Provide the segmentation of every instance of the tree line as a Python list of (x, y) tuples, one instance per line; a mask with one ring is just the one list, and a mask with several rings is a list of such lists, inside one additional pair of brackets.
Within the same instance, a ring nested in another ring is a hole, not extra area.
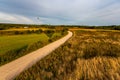
[(45, 24), (41, 25), (31, 24), (10, 24), (0, 23), (0, 30), (4, 30), (12, 28), (23, 28), (27, 27), (32, 28), (44, 28), (42, 27), (51, 29), (62, 28), (60, 27), (64, 28), (62, 27), (67, 28), (76, 28), (74, 27), (79, 28), (92, 29), (105, 29), (116, 30), (120, 30), (120, 25), (115, 25), (101, 26), (94, 26), (80, 25), (49, 25)]

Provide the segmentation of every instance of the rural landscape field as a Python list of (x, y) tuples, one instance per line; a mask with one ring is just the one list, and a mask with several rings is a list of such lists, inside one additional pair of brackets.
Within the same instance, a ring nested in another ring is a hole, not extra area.
[(41, 80), (119, 80), (120, 78), (120, 37), (120, 32), (104, 31), (91, 31), (79, 30), (75, 30), (77, 31), (72, 31), (74, 32), (74, 36), (68, 41), (63, 45), (52, 53), (43, 59), (39, 61), (36, 65), (34, 65), (29, 69), (24, 72), (18, 76), (15, 80), (20, 80), (18, 79), (25, 80), (36, 80), (34, 79)]
[(0, 0), (0, 80), (120, 80), (120, 0), (34, 0)]

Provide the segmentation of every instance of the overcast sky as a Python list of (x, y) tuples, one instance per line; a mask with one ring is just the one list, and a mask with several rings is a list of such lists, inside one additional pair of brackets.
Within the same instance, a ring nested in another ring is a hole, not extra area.
[(64, 24), (81, 25), (116, 25), (120, 24), (120, 0), (0, 0), (0, 23), (18, 23), (35, 24)]

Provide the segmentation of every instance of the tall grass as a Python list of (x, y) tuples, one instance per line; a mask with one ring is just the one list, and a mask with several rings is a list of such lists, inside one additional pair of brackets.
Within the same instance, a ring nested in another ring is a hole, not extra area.
[(38, 62), (38, 63), (22, 73), (17, 77), (16, 78), (15, 80), (20, 80), (18, 79), (25, 80), (119, 80), (120, 78), (120, 37), (120, 33), (116, 32), (106, 32), (98, 31), (100, 32), (94, 31), (75, 31), (74, 34), (74, 36), (66, 43), (62, 46), (56, 50), (54, 52)]

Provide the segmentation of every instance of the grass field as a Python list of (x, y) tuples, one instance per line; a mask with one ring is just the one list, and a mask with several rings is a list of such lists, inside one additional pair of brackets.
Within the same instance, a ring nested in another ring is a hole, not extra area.
[(15, 80), (56, 80), (119, 80), (120, 78), (120, 32), (106, 31), (88, 31), (80, 30), (78, 31), (74, 31), (74, 36), (67, 42), (51, 54), (46, 57), (30, 68), (19, 75)]
[(49, 38), (48, 37), (46, 34), (31, 34), (29, 35), (19, 35), (5, 36), (0, 36), (0, 55), (1, 55), (7, 52), (7, 51), (21, 48), (21, 47), (29, 45), (39, 41), (46, 42), (47, 42)]

